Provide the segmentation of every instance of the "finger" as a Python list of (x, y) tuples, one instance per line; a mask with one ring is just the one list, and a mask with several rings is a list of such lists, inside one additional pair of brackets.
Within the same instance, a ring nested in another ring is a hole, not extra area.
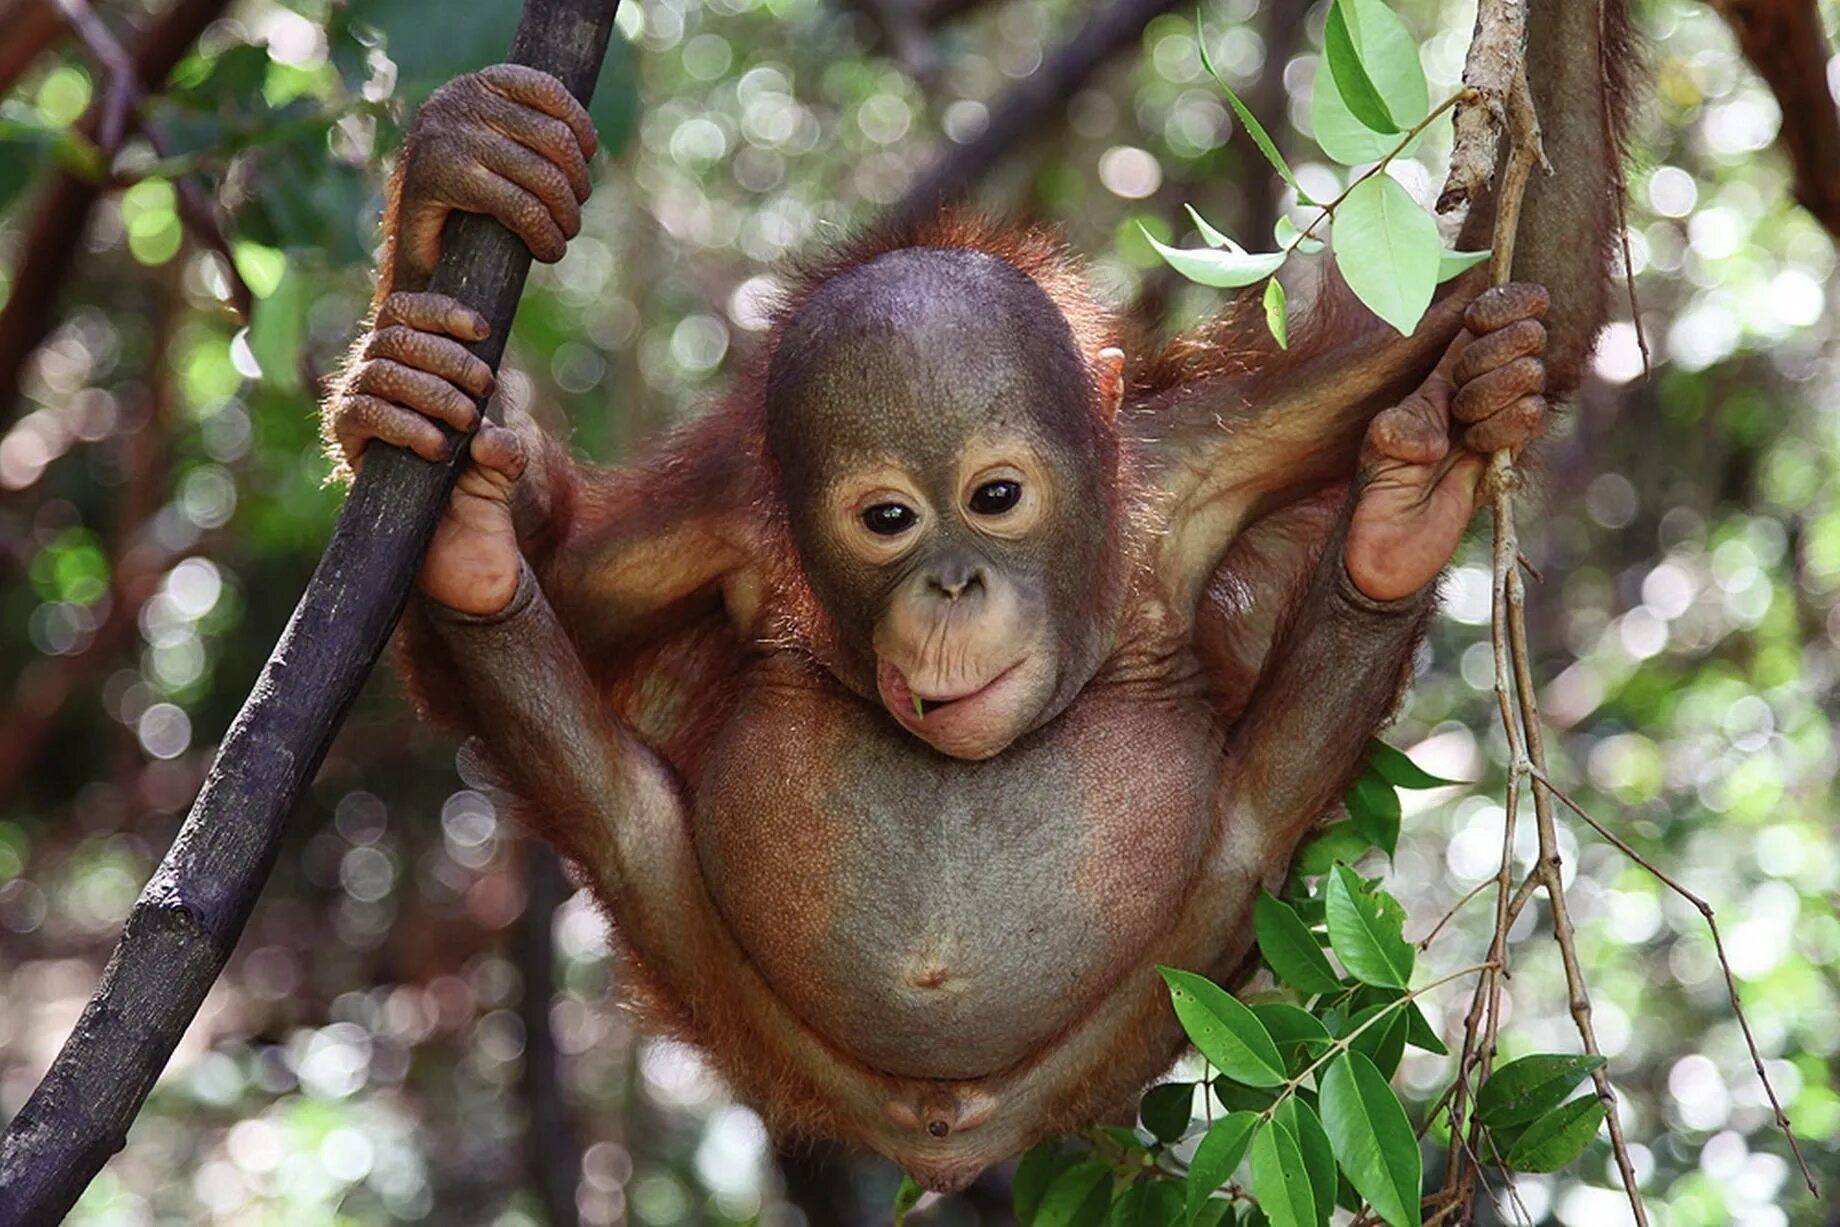
[(566, 177), (572, 194), (577, 202), (585, 201), (591, 193), (591, 182), (586, 158), (568, 124), (531, 108), (502, 101), (485, 114), (485, 122), (492, 130), (541, 156), (545, 161), (559, 169)]
[(479, 75), (481, 80), (493, 90), (510, 99), (535, 108), (563, 122), (572, 130), (584, 158), (591, 158), (598, 149), (598, 137), (589, 114), (560, 81), (546, 73), (522, 65), (500, 64), (483, 69)]
[(1517, 451), (1543, 434), (1547, 416), (1547, 406), (1544, 396), (1530, 395), (1521, 398), (1502, 410), (1471, 427), (1465, 435), (1465, 447), (1474, 452), (1486, 454), (1505, 449)]
[(1482, 375), (1458, 389), (1452, 401), (1452, 412), (1458, 420), (1468, 423), (1478, 422), (1504, 408), (1521, 397), (1544, 392), (1545, 374), (1543, 362), (1535, 358), (1523, 357)]
[(1533, 319), (1522, 319), (1495, 331), (1487, 333), (1473, 340), (1463, 351), (1452, 372), (1453, 382), (1459, 386), (1466, 385), (1486, 373), (1521, 357), (1538, 356), (1543, 352), (1547, 340), (1544, 325)]
[(391, 325), (372, 332), (362, 351), (362, 357), (386, 359), (423, 371), (460, 387), (479, 399), (488, 396), (495, 385), (491, 367), (456, 342), (441, 336), (400, 325)]
[(367, 359), (353, 369), (347, 385), (349, 390), (390, 401), (441, 421), (458, 430), (470, 430), (479, 418), (477, 406), (465, 393), (444, 379), (388, 359)]
[(566, 238), (573, 238), (581, 229), (581, 204), (566, 174), (552, 162), (511, 139), (489, 139), (479, 141), (478, 157), (488, 169), (522, 188), (543, 203), (555, 228)]
[(525, 471), (527, 455), (522, 441), (514, 430), (487, 422), (471, 442), (470, 455), (475, 464), (508, 482), (515, 482)]
[(334, 436), (348, 461), (355, 469), (360, 456), (369, 440), (374, 438), (412, 451), (424, 459), (438, 463), (448, 459), (448, 442), (440, 429), (427, 417), (374, 396), (362, 394), (348, 394), (342, 398), (334, 416)]
[(547, 206), (537, 196), (478, 162), (472, 162), (460, 172), (460, 187), (455, 193), (456, 203), (467, 210), (491, 214), (523, 240), (535, 258), (546, 263), (558, 262), (566, 252), (566, 238), (553, 219)]
[(379, 328), (400, 325), (423, 332), (439, 333), (475, 342), (485, 339), (491, 331), (484, 317), (450, 297), (434, 293), (405, 291), (389, 294), (381, 304), (375, 326)]
[(1487, 289), (1466, 310), (1465, 321), (1470, 331), (1479, 335), (1494, 331), (1520, 319), (1543, 319), (1551, 299), (1544, 286), (1530, 282), (1514, 282)]
[(1379, 413), (1369, 428), (1368, 443), (1373, 458), (1411, 464), (1431, 464), (1443, 458), (1449, 447), (1449, 433), (1445, 415), (1419, 398), (1413, 398)]

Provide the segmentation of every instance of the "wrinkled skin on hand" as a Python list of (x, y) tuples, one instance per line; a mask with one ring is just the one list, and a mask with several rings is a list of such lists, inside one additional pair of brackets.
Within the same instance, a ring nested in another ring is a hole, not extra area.
[(1396, 600), (1420, 588), (1443, 569), (1471, 518), (1490, 454), (1501, 449), (1516, 454), (1546, 429), (1544, 318), (1550, 297), (1542, 286), (1520, 283), (1489, 289), (1465, 312), (1465, 327), (1429, 378), (1405, 400), (1376, 416), (1362, 447), (1360, 494), (1349, 532), (1348, 565), (1353, 582), (1369, 597), (1382, 601)]
[(549, 260), (578, 229), (594, 137), (578, 107), (541, 74), (501, 67), (454, 81), (423, 110), (393, 188), (379, 306), (325, 415), (328, 443), (354, 468), (373, 439), (440, 457), (443, 426), (472, 430), (472, 459), (430, 550), (399, 646), (410, 684), (431, 717), (479, 738), (526, 822), (571, 858), (615, 921), (631, 984), (654, 1025), (699, 1045), (774, 1129), (819, 1131), (880, 1150), (933, 1189), (953, 1189), (1038, 1140), (1118, 1110), (1183, 1044), (1154, 964), (1178, 965), (1230, 980), (1250, 966), (1250, 904), (1338, 796), (1398, 699), (1441, 572), (1470, 518), (1488, 453), (1528, 446), (1546, 425), (1548, 292), (1527, 282), (1484, 291), (1475, 275), (1450, 285), (1413, 336), (1401, 339), (1357, 306), (1330, 271), (1296, 290), (1291, 349), (1276, 351), (1256, 315), (1233, 310), (1155, 356), (1122, 352), (1119, 329), (1053, 236), (949, 216), (908, 234), (869, 234), (788, 275), (787, 301), (726, 402), (633, 468), (578, 465), (526, 417), (480, 425), (475, 407), (492, 378), (463, 348), (485, 325), (458, 303), (422, 292), (448, 211), (490, 212)]

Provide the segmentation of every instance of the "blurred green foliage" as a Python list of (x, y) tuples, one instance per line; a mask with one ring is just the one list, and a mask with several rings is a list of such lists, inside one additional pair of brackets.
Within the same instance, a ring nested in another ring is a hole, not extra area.
[[(310, 389), (339, 359), (365, 309), (383, 169), (415, 95), (496, 51), (485, 36), (515, 5), (238, 0), (145, 111), (162, 149), (131, 140), (58, 298), (55, 325), (0, 426), (0, 760), (32, 741), (0, 791), (0, 1118), (17, 1110), (65, 1033), (313, 564), (339, 497), (325, 486)], [(1839, 1184), (1839, 861), (1833, 831), (1840, 577), (1840, 438), (1831, 238), (1791, 203), (1776, 106), (1707, 5), (1652, 0), (1639, 13), (1657, 66), (1630, 180), (1630, 249), (1655, 378), (1646, 382), (1628, 312), (1607, 332), (1591, 383), (1544, 453), (1544, 493), (1524, 518), (1532, 625), (1559, 783), (1643, 852), (1716, 905), (1763, 1050), (1818, 1172)], [(128, 1141), (81, 1203), (73, 1223), (537, 1223), (517, 1080), (528, 1041), (510, 933), (525, 922), (521, 840), (380, 675), (329, 756), (242, 946)], [(630, 125), (631, 141), (607, 158), (569, 258), (532, 276), (503, 383), (588, 455), (609, 460), (698, 411), (759, 328), (776, 261), (874, 217), (945, 143), (970, 139), (1088, 6), (997, 0), (925, 33), (933, 68), (914, 75), (864, 9), (825, 0), (627, 0), (598, 104), (605, 134)], [(1582, 955), (1650, 1206), (1671, 1226), (1816, 1224), (1823, 1210), (1798, 1190), (1743, 1046), (1699, 915), (1573, 823), (1561, 836)], [(1061, 221), (1107, 297), (1172, 327), (1214, 308), (1220, 295), (1169, 277), (1143, 237), (1197, 246), (1185, 201), (1231, 234), (1263, 236), (1279, 216), (1307, 225), (1202, 68), (1192, 12), (1162, 17), (984, 185), (986, 203)], [(797, 1222), (791, 1200), (818, 1206), (809, 1165), (776, 1160), (760, 1129), (681, 1048), (636, 1038), (616, 1002), (599, 915), (579, 897), (551, 916), (560, 993), (546, 1010), (586, 1148), (577, 1203), (584, 1223)], [(1396, 742), (1432, 772), (1475, 784), (1408, 796), (1389, 879), (1413, 941), (1496, 866), (1505, 754), (1489, 689), (1486, 543), (1464, 547)], [(60, 166), (94, 174), (95, 151), (71, 129), (102, 83), (76, 46), (61, 42), (0, 98), (0, 299), (14, 284), (40, 188)], [(1277, 134), (1309, 131), (1324, 6), (1205, 0), (1214, 65)], [(1537, 905), (1518, 928), (1506, 1055), (1571, 1050), (1563, 982)], [(1624, 1212), (1600, 1141), (1562, 1174), (1523, 1177), (1499, 1215), (1598, 1227)], [(1434, 97), (1454, 89), (1471, 28), (1467, 5), (1412, 0), (1400, 6)], [(177, 182), (212, 198), (256, 308), (247, 329), (228, 312), (229, 265), (185, 235)], [(886, 1214), (900, 1176), (875, 1161), (836, 1161), (822, 1180), (859, 1215)], [(1488, 919), (1468, 909), (1419, 958), (1424, 979), (1477, 961)], [(1403, 1048), (1396, 1083), (1415, 1116), (1442, 1087), (1448, 1059)], [(914, 1222), (1002, 1222), (1008, 1199), (978, 1193), (916, 1208)], [(1435, 182), (1449, 136), (1437, 130), (1391, 173), (1421, 198)], [(1304, 191), (1333, 199), (1350, 172), (1285, 146)], [(1446, 1040), (1460, 1024), (1460, 992), (1424, 1007)], [(119, 30), (143, 17), (141, 0), (98, 5)]]

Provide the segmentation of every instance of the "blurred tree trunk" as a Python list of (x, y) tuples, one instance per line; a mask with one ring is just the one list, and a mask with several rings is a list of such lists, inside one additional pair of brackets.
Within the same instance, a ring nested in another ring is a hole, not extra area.
[(1834, 52), (1815, 0), (1710, 0), (1732, 29), (1745, 57), (1773, 91), (1781, 112), (1780, 138), (1793, 167), (1795, 198), (1832, 234), (1840, 238), (1840, 116), (1829, 80), (1829, 60)]
[(0, 0), (0, 95), (6, 94), (42, 53), (58, 40), (65, 30), (64, 22), (51, 0)]
[(579, 1220), (576, 1202), (583, 1152), (573, 1116), (566, 1099), (550, 1012), (557, 991), (553, 931), (556, 912), (569, 897), (571, 889), (556, 855), (538, 840), (523, 841), (525, 905), (513, 939), (513, 955), (524, 982), (520, 1011), (525, 1033), (522, 1085), (527, 1110), (526, 1153), (529, 1178), (544, 1206), (550, 1227), (575, 1227)]

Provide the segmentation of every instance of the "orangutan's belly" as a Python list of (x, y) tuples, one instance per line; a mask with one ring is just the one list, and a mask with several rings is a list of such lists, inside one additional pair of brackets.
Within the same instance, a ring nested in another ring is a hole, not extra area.
[(812, 1028), (859, 1060), (890, 1073), (955, 1079), (982, 1076), (1026, 1058), (1084, 1014), (1175, 919), (1210, 831), (1221, 742), (1209, 713), (1198, 703), (1151, 703), (1090, 690), (1056, 721), (987, 762), (945, 758), (899, 729), (884, 713), (846, 694), (821, 689), (745, 697), (711, 749), (696, 800), (694, 837), (705, 880), (735, 937), (784, 1002)]

